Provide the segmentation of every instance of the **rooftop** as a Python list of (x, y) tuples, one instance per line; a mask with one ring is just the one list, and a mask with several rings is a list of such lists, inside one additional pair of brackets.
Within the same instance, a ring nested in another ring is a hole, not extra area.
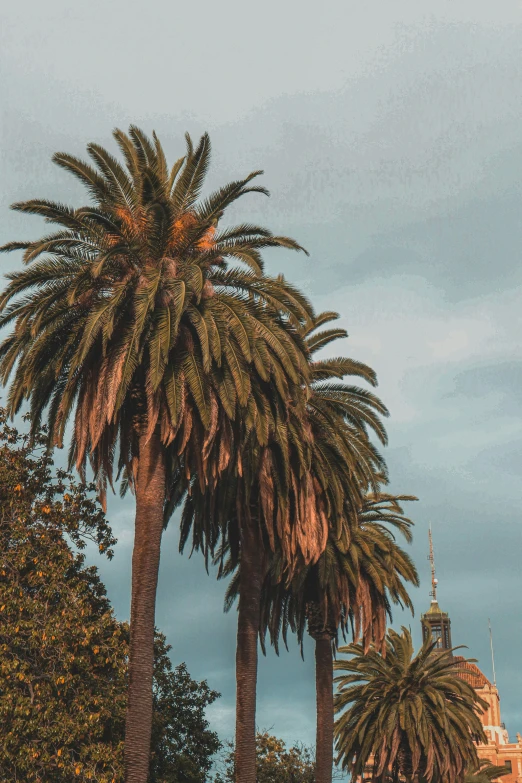
[(437, 601), (433, 600), (428, 611), (422, 616), (431, 615), (439, 615), (444, 617), (448, 617), (448, 613), (442, 611)]
[(475, 664), (467, 662), (465, 658), (461, 656), (453, 656), (458, 668), (458, 676), (474, 688), (481, 688), (487, 685), (491, 686), (490, 682)]

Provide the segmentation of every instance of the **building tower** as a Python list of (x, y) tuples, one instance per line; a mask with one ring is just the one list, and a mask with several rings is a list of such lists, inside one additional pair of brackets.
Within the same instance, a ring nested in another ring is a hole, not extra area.
[[(509, 774), (501, 777), (501, 783), (522, 783), (522, 735), (518, 733), (516, 743), (510, 742), (508, 733), (501, 719), (499, 693), (496, 684), (496, 680), (491, 625), (489, 622), (489, 629), (492, 659), (493, 683), (487, 678), (474, 662), (467, 660), (462, 656), (454, 656), (457, 676), (469, 684), (486, 703), (487, 707), (481, 717), (487, 743), (477, 745), (478, 757), (498, 766), (506, 766)], [(437, 599), (437, 589), (438, 583), (435, 573), (435, 566), (431, 528), (429, 534), (429, 559), (431, 566), (431, 604), (429, 610), (421, 616), (423, 639), (434, 639), (440, 649), (451, 649), (451, 626), (449, 615), (440, 609)]]
[(430, 524), (429, 533), (429, 554), (428, 558), (431, 565), (431, 581), (432, 589), (430, 593), (431, 599), (431, 604), (429, 610), (421, 616), (423, 640), (430, 639), (437, 642), (436, 646), (439, 648), (450, 650), (452, 646), (451, 637), (451, 622), (448, 614), (440, 609), (437, 599), (437, 591), (438, 581), (436, 577), (431, 526)]

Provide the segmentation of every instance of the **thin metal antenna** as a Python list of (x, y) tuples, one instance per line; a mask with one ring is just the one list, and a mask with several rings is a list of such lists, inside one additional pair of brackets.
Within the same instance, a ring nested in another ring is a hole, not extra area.
[(490, 620), (488, 617), (489, 634), (490, 636), (490, 641), (492, 661), (492, 666), (494, 685), (496, 688), (496, 674), (495, 669), (494, 652), (493, 643), (492, 630)]
[(430, 562), (431, 566), (431, 579), (432, 589), (430, 593), (432, 599), (432, 603), (437, 603), (437, 589), (438, 581), (436, 577), (433, 545), (431, 527), (431, 522), (429, 528), (429, 549), (430, 553), (428, 558)]

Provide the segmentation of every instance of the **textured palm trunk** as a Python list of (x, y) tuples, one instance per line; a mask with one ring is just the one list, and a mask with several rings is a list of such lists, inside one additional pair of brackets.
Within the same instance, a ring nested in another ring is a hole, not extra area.
[(252, 521), (250, 525), (244, 525), (241, 535), (240, 578), (240, 588), (236, 659), (236, 734), (235, 757), (235, 783), (256, 783), (256, 696), (259, 628), (263, 566), (261, 542), (256, 522)]
[(125, 783), (147, 783), (149, 772), (153, 700), (152, 690), (154, 651), (155, 604), (158, 578), (166, 483), (166, 475), (163, 449), (158, 432), (154, 433), (147, 444), (144, 437), (140, 438), (139, 464), (136, 488), (135, 536), (132, 563), (132, 577), (128, 700), (127, 706), (124, 757), (125, 761)]
[(333, 756), (334, 720), (333, 689), (333, 667), (332, 638), (326, 634), (316, 639), (315, 647), (316, 681), (317, 725), (316, 730), (316, 766), (315, 779), (316, 783), (332, 783)]
[(333, 659), (332, 644), (336, 631), (336, 626), (329, 614), (325, 616), (322, 602), (315, 600), (310, 600), (306, 606), (306, 610), (309, 634), (315, 641), (316, 683), (316, 762), (315, 779), (316, 783), (332, 783), (333, 756), (334, 713), (333, 696)]

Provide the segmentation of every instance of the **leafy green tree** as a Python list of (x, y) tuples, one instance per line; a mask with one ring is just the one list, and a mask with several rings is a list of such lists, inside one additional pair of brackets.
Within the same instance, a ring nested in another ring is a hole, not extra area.
[(156, 632), (155, 645), (155, 661), (153, 687), (153, 717), (151, 751), (151, 761), (149, 783), (206, 783), (212, 764), (212, 757), (221, 749), (221, 743), (216, 733), (210, 730), (208, 722), (205, 718), (205, 709), (221, 695), (210, 689), (206, 681), (197, 682), (191, 678), (184, 663), (173, 668), (168, 653), (172, 646), (166, 644), (164, 635)]
[[(3, 732), (0, 747), (0, 780), (23, 780), (27, 783), (69, 783), (73, 780), (122, 783), (129, 631), (127, 624), (116, 621), (95, 567), (85, 568), (82, 554), (73, 552), (66, 539), (67, 534), (81, 550), (89, 539), (111, 558), (114, 541), (103, 512), (88, 490), (63, 471), (54, 469), (49, 453), (42, 449), (44, 439), (37, 434), (35, 446), (6, 423), (5, 411), (0, 409), (0, 723)], [(156, 633), (155, 644), (153, 736), (150, 763), (150, 783), (203, 783), (220, 744), (216, 734), (210, 731), (204, 716), (205, 708), (219, 696), (205, 683), (192, 681), (184, 664), (172, 669), (164, 634)]]
[[(151, 738), (154, 618), (161, 538), (164, 524), (193, 481), (211, 496), (225, 467), (241, 472), (243, 420), (249, 437), (265, 445), (271, 436), (280, 443), (282, 457), (288, 409), (298, 403), (291, 384), (301, 386), (307, 365), (296, 328), (312, 311), (305, 298), (283, 279), (263, 276), (260, 250), (269, 247), (301, 248), (294, 241), (249, 224), (217, 230), (226, 208), (245, 193), (267, 191), (251, 182), (261, 171), (222, 187), (203, 201), (199, 199), (210, 159), (210, 141), (205, 133), (195, 150), (187, 134), (187, 152), (169, 170), (161, 144), (154, 133), (152, 141), (134, 126), (128, 136), (119, 130), (113, 132), (126, 166), (97, 144), (87, 145), (93, 166), (62, 152), (53, 161), (84, 183), (93, 203), (75, 209), (39, 198), (13, 205), (16, 210), (40, 216), (59, 230), (36, 241), (10, 242), (2, 250), (22, 250), (27, 269), (8, 274), (9, 283), (0, 300), (0, 327), (15, 325), (0, 347), (0, 381), (11, 381), (7, 408), (14, 415), (28, 399), (33, 433), (45, 413), (49, 426), (48, 445), (62, 447), (68, 421), (73, 416), (70, 460), (84, 477), (88, 458), (94, 471), (101, 499), (117, 474), (137, 495), (131, 597), (129, 684), (125, 747), (126, 783), (146, 783)], [(266, 480), (276, 481), (282, 460), (265, 470)], [(238, 422), (240, 434), (235, 441), (231, 423)], [(281, 513), (271, 526), (282, 525)], [(244, 265), (230, 267), (230, 259)]]
[[(315, 783), (315, 765), (313, 755), (313, 750), (302, 744), (296, 744), (287, 749), (285, 743), (266, 731), (256, 733), (256, 783)], [(219, 771), (215, 778), (215, 783), (231, 783), (235, 780), (234, 773), (234, 746), (232, 742), (228, 742), (223, 750)]]
[(104, 783), (121, 779), (117, 763), (122, 751), (114, 735), (122, 736), (125, 699), (121, 628), (112, 615), (103, 588), (93, 568), (83, 568), (83, 554), (74, 555), (63, 535), (68, 534), (80, 550), (88, 538), (97, 542), (100, 550), (111, 556), (114, 542), (102, 511), (85, 488), (62, 470), (53, 470), (50, 454), (44, 450), (43, 433), (37, 432), (34, 448), (7, 423), (3, 409), (0, 413), (0, 722), (3, 731), (0, 746), (0, 778), (32, 782), (49, 781), (94, 780)]
[(475, 690), (458, 676), (458, 666), (450, 652), (437, 650), (434, 643), (427, 639), (415, 656), (410, 632), (404, 626), (401, 634), (391, 630), (387, 634), (385, 656), (372, 647), (367, 653), (359, 643), (343, 647), (338, 651), (353, 657), (335, 661), (334, 668), (341, 673), (335, 680), (339, 683), (335, 701), (336, 712), (341, 713), (335, 725), (337, 762), (356, 779), (363, 775), (366, 765), (373, 758), (373, 780), (379, 783), (388, 779), (412, 781), (418, 779), (443, 783), (463, 783), (468, 769), (476, 769), (479, 763), (475, 743), (486, 741), (480, 717), (487, 705), (478, 695)]

